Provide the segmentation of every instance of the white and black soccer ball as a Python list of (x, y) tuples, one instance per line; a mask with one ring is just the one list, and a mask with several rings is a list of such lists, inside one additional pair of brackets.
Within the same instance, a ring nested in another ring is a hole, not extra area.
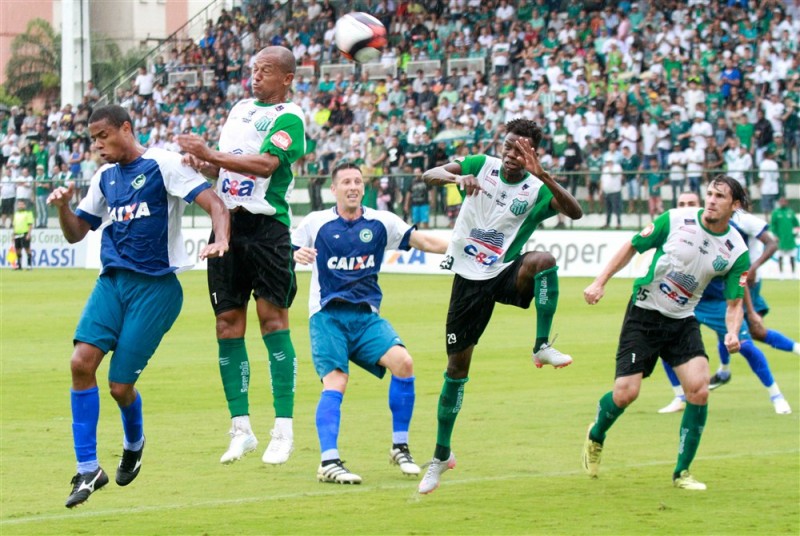
[(387, 34), (385, 26), (376, 18), (366, 13), (360, 12), (351, 12), (339, 18), (335, 27), (335, 43), (342, 54), (349, 59), (362, 63), (368, 62), (379, 58), (383, 48), (387, 43)]

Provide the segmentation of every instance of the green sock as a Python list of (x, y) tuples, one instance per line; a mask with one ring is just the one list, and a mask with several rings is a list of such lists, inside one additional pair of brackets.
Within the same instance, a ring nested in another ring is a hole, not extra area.
[(598, 411), (595, 423), (590, 431), (589, 436), (593, 441), (603, 444), (606, 436), (606, 433), (611, 427), (620, 415), (624, 412), (625, 408), (620, 408), (613, 402), (613, 392), (609, 391), (599, 400), (598, 407)]
[(293, 412), (297, 364), (296, 355), (290, 337), (290, 330), (286, 329), (273, 332), (263, 336), (264, 342), (268, 350), (273, 400), (276, 418), (293, 418)]
[(249, 415), (248, 393), (250, 377), (249, 363), (244, 338), (235, 338), (233, 339), (218, 339), (219, 365), (223, 386), (231, 417)]
[(558, 286), (557, 265), (538, 273), (534, 277), (534, 300), (536, 311), (536, 338), (534, 346), (534, 352), (539, 350), (542, 345), (548, 342), (553, 319), (557, 306), (559, 291)]
[(437, 440), (434, 457), (440, 460), (447, 460), (450, 456), (450, 445), (452, 433), (457, 416), (461, 408), (464, 392), (464, 386), (469, 378), (457, 379), (450, 379), (445, 372), (443, 387), (440, 396), (438, 406), (438, 419)]
[(688, 469), (696, 454), (707, 418), (707, 405), (695, 405), (687, 402), (681, 422), (677, 464), (673, 476), (677, 476), (683, 471)]

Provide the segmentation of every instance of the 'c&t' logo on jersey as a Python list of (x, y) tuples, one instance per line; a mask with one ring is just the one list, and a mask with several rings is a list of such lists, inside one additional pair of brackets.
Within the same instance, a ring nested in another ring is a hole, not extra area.
[(137, 190), (143, 187), (146, 181), (146, 176), (143, 174), (139, 174), (139, 175), (135, 177), (131, 183), (132, 187)]
[(241, 180), (225, 178), (221, 184), (221, 189), (222, 193), (232, 195), (230, 196), (247, 197), (252, 196), (255, 186), (255, 182), (251, 180)]

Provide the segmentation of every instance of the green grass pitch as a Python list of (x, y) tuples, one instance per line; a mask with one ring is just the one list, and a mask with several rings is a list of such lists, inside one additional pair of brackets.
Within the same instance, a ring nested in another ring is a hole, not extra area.
[[(351, 487), (317, 483), (318, 447), (313, 418), (321, 386), (310, 363), (307, 323), (308, 274), (300, 275), (300, 291), (290, 317), (299, 364), (295, 419), (296, 449), (288, 464), (278, 467), (264, 466), (259, 459), (269, 439), (272, 412), (266, 356), (252, 308), (247, 342), (252, 366), (251, 417), (260, 443), (258, 451), (229, 467), (217, 462), (227, 445), (229, 420), (217, 368), (214, 321), (205, 290), (204, 272), (183, 273), (184, 311), (138, 383), (144, 400), (147, 447), (138, 481), (123, 490), (112, 482), (74, 512), (63, 507), (75, 466), (71, 438), (69, 358), (74, 327), (97, 274), (89, 270), (42, 271), (0, 274), (0, 534), (738, 534), (799, 534), (800, 522), (800, 357), (764, 347), (774, 374), (796, 414), (775, 415), (766, 392), (740, 356), (733, 356), (733, 382), (711, 394), (709, 420), (692, 472), (709, 486), (707, 493), (675, 490), (669, 481), (676, 456), (680, 416), (656, 414), (673, 396), (660, 367), (608, 436), (599, 479), (591, 482), (579, 468), (580, 449), (599, 397), (612, 386), (615, 346), (631, 280), (611, 281), (605, 300), (592, 308), (581, 298), (588, 279), (562, 279), (559, 309), (554, 326), (559, 350), (572, 354), (576, 362), (566, 369), (535, 368), (529, 359), (535, 324), (534, 313), (500, 305), (476, 352), (453, 440), (458, 466), (444, 475), (441, 488), (428, 497), (416, 495), (417, 480), (407, 478), (388, 463), (391, 427), (387, 399), (388, 380), (378, 381), (360, 370), (353, 371), (343, 408), (340, 450), (349, 467), (364, 478), (364, 485)], [(450, 277), (383, 275), (384, 315), (391, 321), (415, 357), (417, 399), (410, 444), (419, 463), (430, 458), (435, 440), (436, 406), (446, 359), (443, 338)], [(797, 340), (800, 335), (798, 283), (767, 281), (764, 294), (773, 307), (766, 324)], [(100, 462), (112, 476), (122, 448), (119, 413), (106, 389), (106, 362), (99, 371), (102, 397), (98, 442)], [(711, 333), (703, 330), (713, 369), (718, 361)]]

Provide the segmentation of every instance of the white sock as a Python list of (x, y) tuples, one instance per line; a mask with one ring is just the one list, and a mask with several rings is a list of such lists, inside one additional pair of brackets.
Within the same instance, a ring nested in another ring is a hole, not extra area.
[(232, 417), (232, 429), (241, 431), (247, 433), (252, 433), (249, 415), (241, 415), (243, 416)]
[(289, 439), (293, 439), (293, 425), (292, 427), (293, 419), (291, 418), (275, 418), (274, 430), (278, 433)]
[(719, 371), (726, 372), (730, 372), (730, 364), (721, 364), (718, 370), (719, 373)]
[(776, 382), (775, 381), (772, 385), (767, 388), (770, 396), (771, 400), (773, 400), (777, 398), (781, 398), (782, 396), (781, 392)]
[(680, 398), (685, 401), (685, 394), (683, 389), (681, 385), (679, 384), (678, 386), (674, 386), (672, 387), (676, 398)]
[(799, 355), (800, 355), (800, 342), (795, 342), (793, 346), (793, 352)]

